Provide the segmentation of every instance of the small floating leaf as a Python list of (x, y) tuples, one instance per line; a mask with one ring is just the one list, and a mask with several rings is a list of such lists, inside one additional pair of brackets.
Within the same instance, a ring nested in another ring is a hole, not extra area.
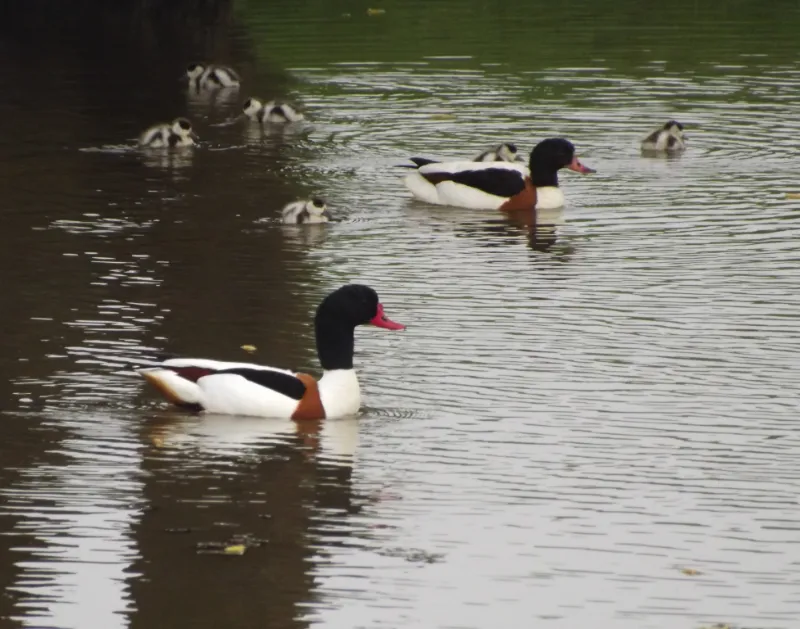
[(247, 352), (252, 353), (256, 351), (257, 350), (256, 346), (248, 344), (246, 344), (241, 346), (241, 350), (242, 349)]
[(243, 555), (246, 550), (246, 546), (243, 544), (236, 544), (238, 545), (233, 545), (225, 547), (224, 552), (228, 555)]
[(690, 568), (684, 568), (680, 571), (685, 575), (690, 576), (696, 576), (702, 574), (700, 571)]
[(157, 448), (161, 448), (164, 446), (164, 442), (163, 438), (155, 436), (151, 439), (153, 445)]
[(800, 193), (787, 193), (786, 196), (787, 199), (800, 200)]
[(368, 8), (367, 11), (367, 15), (370, 16), (375, 16), (382, 15), (386, 13), (386, 10), (381, 8)]
[(439, 114), (434, 114), (430, 116), (430, 120), (439, 120), (443, 121), (448, 120), (455, 120), (456, 116), (454, 114), (444, 113)]

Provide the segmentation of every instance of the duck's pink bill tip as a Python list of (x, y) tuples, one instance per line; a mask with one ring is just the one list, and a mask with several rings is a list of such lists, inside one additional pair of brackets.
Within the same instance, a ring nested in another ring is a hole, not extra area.
[(383, 305), (378, 303), (377, 314), (370, 320), (369, 324), (378, 327), (391, 330), (403, 330), (407, 326), (394, 322), (385, 316)]
[(583, 165), (577, 157), (574, 158), (570, 165), (567, 166), (568, 169), (584, 174), (588, 174), (595, 173), (596, 170)]

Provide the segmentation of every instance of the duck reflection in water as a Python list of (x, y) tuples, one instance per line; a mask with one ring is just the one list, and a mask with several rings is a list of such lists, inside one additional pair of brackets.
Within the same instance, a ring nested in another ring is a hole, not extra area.
[[(134, 566), (145, 577), (132, 582), (131, 592), (140, 626), (191, 627), (227, 627), (233, 617), (241, 627), (263, 626), (263, 618), (271, 619), (267, 626), (295, 627), (303, 604), (319, 595), (316, 574), (327, 553), (341, 546), (356, 547), (370, 535), (364, 532), (354, 535), (350, 520), (373, 502), (372, 491), (359, 491), (353, 484), (354, 456), (358, 445), (359, 421), (355, 416), (332, 420), (300, 421), (205, 414), (190, 416), (177, 412), (160, 412), (145, 423), (142, 499), (145, 507), (132, 532), (141, 558)], [(206, 547), (244, 546), (245, 555), (242, 559), (209, 555)]]
[(181, 151), (141, 151), (141, 160), (146, 167), (164, 170), (185, 169), (193, 165), (194, 151), (187, 150)]
[(563, 207), (553, 210), (521, 210), (506, 212), (492, 219), (460, 225), (456, 230), (456, 235), (460, 237), (467, 237), (479, 239), (483, 247), (497, 247), (520, 244), (520, 236), (527, 236), (528, 244), (534, 251), (547, 252), (558, 242), (558, 227), (563, 224)]

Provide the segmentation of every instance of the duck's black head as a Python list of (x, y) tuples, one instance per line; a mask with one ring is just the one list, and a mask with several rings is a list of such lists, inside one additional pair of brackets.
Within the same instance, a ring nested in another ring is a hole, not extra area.
[(315, 318), (315, 327), (317, 347), (321, 365), (325, 370), (340, 369), (352, 369), (354, 337), (354, 328), (360, 325), (370, 325), (392, 330), (400, 330), (406, 327), (387, 318), (376, 292), (366, 285), (348, 284), (328, 294), (318, 307)]
[(323, 199), (316, 197), (311, 199), (312, 204), (316, 207), (319, 208), (324, 208), (326, 204), (324, 199)]
[(680, 131), (684, 131), (684, 127), (682, 124), (675, 120), (671, 120), (664, 124), (663, 130), (668, 130), (668, 131), (674, 128), (676, 128)]
[(596, 171), (583, 165), (576, 156), (574, 145), (569, 141), (563, 138), (549, 138), (538, 143), (531, 153), (529, 165), (533, 185), (537, 187), (552, 186), (558, 186), (557, 174), (560, 169), (566, 167), (577, 172), (588, 174)]

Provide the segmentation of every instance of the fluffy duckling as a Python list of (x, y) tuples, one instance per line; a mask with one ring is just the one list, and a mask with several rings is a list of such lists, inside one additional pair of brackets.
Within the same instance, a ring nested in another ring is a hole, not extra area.
[(235, 87), (240, 85), (240, 79), (237, 73), (231, 68), (227, 66), (212, 64), (205, 66), (201, 64), (193, 63), (188, 66), (186, 72), (190, 85), (198, 90), (209, 90), (230, 87)]
[(642, 151), (651, 152), (678, 152), (685, 149), (685, 139), (683, 131), (684, 128), (682, 124), (674, 120), (670, 120), (660, 128), (650, 134), (642, 141), (641, 146)]
[(328, 211), (325, 201), (319, 198), (311, 198), (313, 199), (296, 201), (288, 204), (282, 210), (282, 222), (285, 224), (312, 224), (325, 223), (331, 221), (331, 215)]
[(190, 146), (195, 144), (200, 139), (194, 132), (190, 121), (185, 118), (177, 118), (170, 124), (159, 124), (151, 127), (141, 134), (139, 141), (140, 147), (155, 148), (169, 148)]
[(472, 160), (475, 162), (525, 162), (524, 158), (518, 154), (518, 148), (512, 143), (503, 143), (493, 148), (485, 151)]
[(271, 101), (264, 103), (255, 98), (248, 98), (245, 102), (242, 109), (245, 116), (252, 120), (261, 124), (268, 123), (288, 123), (304, 120), (304, 116), (291, 105), (286, 103), (280, 103), (276, 101)]

